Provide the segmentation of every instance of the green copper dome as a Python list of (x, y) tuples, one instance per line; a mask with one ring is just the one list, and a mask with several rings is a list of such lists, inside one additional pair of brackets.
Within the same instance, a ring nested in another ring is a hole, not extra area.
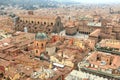
[(35, 39), (38, 40), (44, 40), (48, 38), (46, 34), (45, 33), (41, 33), (39, 32), (35, 35)]

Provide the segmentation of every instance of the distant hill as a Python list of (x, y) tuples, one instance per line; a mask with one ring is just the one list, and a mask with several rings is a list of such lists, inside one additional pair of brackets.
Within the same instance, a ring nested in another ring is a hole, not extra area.
[(59, 2), (51, 0), (0, 0), (0, 5), (8, 5), (9, 4), (15, 6), (13, 5), (18, 5), (24, 8), (29, 9), (33, 8), (33, 5), (39, 5), (41, 7), (57, 7), (57, 4), (59, 4)]
[(41, 7), (58, 7), (59, 4), (69, 4), (76, 3), (72, 0), (67, 1), (65, 0), (0, 0), (0, 5), (8, 5), (9, 4), (14, 6), (15, 5), (19, 5), (19, 6), (24, 8), (27, 9), (33, 9), (34, 8), (33, 5), (37, 5)]
[(8, 4), (9, 1), (10, 3), (10, 0), (0, 0), (0, 5), (4, 5)]

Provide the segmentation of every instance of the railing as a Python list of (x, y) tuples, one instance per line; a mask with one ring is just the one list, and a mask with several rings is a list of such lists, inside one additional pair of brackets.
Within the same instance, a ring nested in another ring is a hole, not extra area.
[(112, 74), (107, 73), (100, 71), (96, 71), (88, 68), (82, 67), (81, 70), (90, 72), (100, 75), (107, 77), (114, 78), (119, 80), (120, 78), (120, 76), (119, 76)]
[(109, 53), (114, 54), (120, 55), (120, 52), (118, 52), (110, 50), (98, 48), (96, 48), (96, 50)]

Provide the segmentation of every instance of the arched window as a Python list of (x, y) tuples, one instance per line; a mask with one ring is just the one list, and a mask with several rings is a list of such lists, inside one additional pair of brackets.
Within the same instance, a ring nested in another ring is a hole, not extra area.
[(36, 53), (38, 53), (38, 50), (36, 50)]
[(46, 25), (46, 22), (44, 22), (44, 25)]
[(53, 23), (50, 24), (53, 25)]
[(19, 21), (22, 22), (22, 20)]
[(39, 25), (39, 20), (38, 23)]
[(34, 28), (37, 29), (37, 27)]
[(33, 23), (33, 21), (30, 22)]
[(41, 46), (43, 47), (44, 46), (42, 42)]
[(52, 30), (48, 29), (49, 32)]
[(26, 19), (26, 24), (28, 22)]
[(41, 46), (42, 50), (44, 46), (42, 42)]
[(39, 46), (38, 42), (37, 45), (38, 46)]

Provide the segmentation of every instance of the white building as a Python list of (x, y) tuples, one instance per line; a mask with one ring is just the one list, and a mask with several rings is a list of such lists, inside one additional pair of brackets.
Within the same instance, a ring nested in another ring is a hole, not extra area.
[(67, 80), (82, 80), (86, 79), (91, 80), (109, 80), (106, 78), (100, 77), (95, 75), (84, 72), (75, 70), (74, 70), (64, 79)]

